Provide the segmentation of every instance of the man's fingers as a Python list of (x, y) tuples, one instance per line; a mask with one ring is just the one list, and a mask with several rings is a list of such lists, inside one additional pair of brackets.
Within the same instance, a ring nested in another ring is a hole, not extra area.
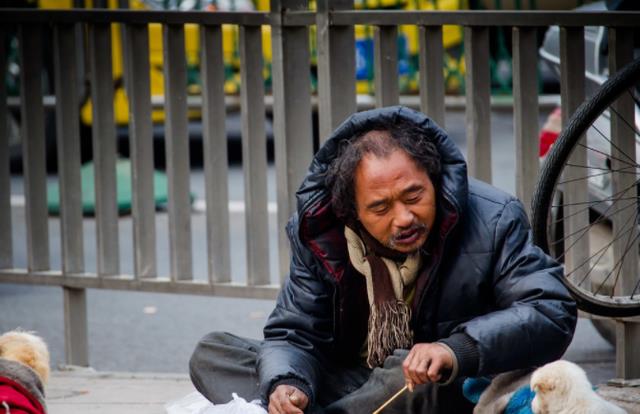
[(414, 375), (417, 380), (416, 383), (421, 384), (425, 383), (429, 381), (429, 375), (428, 377), (429, 368), (432, 364), (430, 357), (429, 359), (419, 360), (416, 364), (414, 371)]
[(443, 365), (443, 361), (439, 359), (434, 359), (428, 368), (427, 375), (428, 381), (434, 382), (434, 383), (439, 381), (442, 377), (441, 370), (442, 372)]
[(289, 395), (289, 399), (292, 404), (297, 407), (302, 409), (306, 408), (306, 407), (308, 403), (308, 397), (302, 392), (296, 389), (294, 389), (294, 391)]
[(284, 393), (280, 393), (276, 396), (272, 395), (269, 406), (269, 414), (303, 414), (302, 410), (294, 405), (290, 400), (289, 395)]

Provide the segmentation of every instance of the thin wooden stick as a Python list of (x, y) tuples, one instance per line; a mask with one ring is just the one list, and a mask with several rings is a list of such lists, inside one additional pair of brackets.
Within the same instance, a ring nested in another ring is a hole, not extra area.
[(406, 384), (405, 386), (385, 402), (376, 410), (371, 414), (378, 414), (399, 396), (409, 388)]

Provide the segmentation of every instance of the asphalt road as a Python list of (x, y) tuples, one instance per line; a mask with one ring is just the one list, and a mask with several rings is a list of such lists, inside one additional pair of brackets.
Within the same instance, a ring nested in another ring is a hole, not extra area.
[[(197, 340), (209, 331), (220, 330), (257, 338), (261, 336), (261, 328), (273, 305), (272, 301), (113, 291), (89, 290), (87, 295), (88, 303), (90, 361), (95, 369), (107, 371), (164, 372), (186, 372), (188, 359)], [(53, 366), (64, 363), (62, 292), (60, 288), (0, 284), (0, 332), (18, 327), (38, 331), (50, 345)], [(573, 344), (566, 357), (584, 364), (593, 382), (600, 382), (613, 376), (614, 349), (601, 338), (587, 321), (581, 321)], [(492, 117), (492, 152), (493, 184), (510, 193), (515, 193), (513, 122), (511, 112), (493, 112)], [(245, 229), (242, 208), (243, 190), (241, 165), (231, 165), (229, 181), (231, 213), (232, 273), (239, 282), (245, 273)], [(22, 177), (12, 177), (14, 240), (14, 263), (18, 268), (26, 265), (26, 241), (24, 225), (24, 209), (20, 204)], [(195, 278), (204, 278), (206, 274), (205, 245), (205, 215), (195, 207), (192, 218)], [(165, 213), (157, 213), (158, 266), (160, 274), (167, 274), (169, 267), (167, 217)], [(126, 217), (119, 222), (122, 271), (131, 274), (133, 269), (131, 219)], [(466, 154), (464, 112), (448, 112), (446, 122), (447, 131)], [(84, 222), (85, 260), (88, 272), (95, 269), (95, 224), (90, 218)], [(276, 215), (273, 211), (269, 214), (271, 271), (272, 282), (277, 280), (277, 256)], [(50, 232), (52, 268), (60, 269), (59, 219), (51, 218)], [(202, 171), (194, 170), (191, 179), (191, 191), (201, 200), (204, 194), (204, 181)], [(272, 166), (268, 173), (269, 201), (275, 203), (275, 174)], [(541, 124), (546, 115), (541, 113)]]

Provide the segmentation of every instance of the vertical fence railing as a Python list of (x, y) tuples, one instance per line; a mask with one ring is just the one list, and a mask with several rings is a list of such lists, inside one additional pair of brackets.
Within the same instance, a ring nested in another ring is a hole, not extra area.
[(530, 213), (532, 198), (539, 169), (538, 133), (539, 129), (538, 122), (539, 103), (538, 98), (538, 81), (537, 70), (538, 66), (536, 29), (527, 27), (514, 27), (512, 32), (513, 56), (513, 105), (516, 159), (516, 194)]
[(268, 222), (267, 197), (267, 160), (265, 136), (265, 118), (262, 47), (262, 35), (260, 26), (240, 26), (241, 95), (242, 121), (242, 152), (244, 179), (244, 188), (247, 260), (247, 285), (262, 285), (269, 284), (270, 278), (266, 269), (269, 269)]
[(351, 76), (340, 76), (341, 73), (355, 73), (355, 49), (354, 29), (352, 25), (335, 26), (331, 24), (331, 10), (348, 10), (353, 8), (353, 0), (333, 0), (317, 2), (316, 26), (317, 28), (318, 98), (319, 135), (321, 142), (328, 137), (336, 126), (357, 109), (355, 92), (356, 88), (355, 77)]
[[(7, 97), (7, 89), (6, 84), (3, 80), (0, 84), (0, 269), (7, 269), (13, 267), (12, 216), (11, 202), (10, 161), (10, 144), (8, 119)], [(6, 43), (7, 37), (7, 26), (0, 27), (0, 74), (6, 73), (8, 63)]]
[[(635, 120), (635, 105), (631, 93), (626, 93), (613, 102), (610, 111), (611, 171), (628, 171), (630, 165), (634, 170), (637, 164), (636, 143), (636, 130), (623, 120)], [(637, 350), (640, 345), (640, 323), (632, 321), (616, 321), (616, 377), (625, 379), (640, 378), (640, 356)], [(622, 234), (630, 223), (637, 223), (639, 213), (636, 208), (638, 197), (636, 174), (614, 174), (612, 178), (612, 196), (620, 198), (616, 209), (620, 212), (613, 215), (612, 234)], [(638, 252), (638, 227), (634, 226), (627, 237), (613, 239), (613, 263), (622, 263), (617, 273), (624, 276), (616, 288), (619, 295), (633, 294), (638, 279), (623, 275), (638, 275), (638, 255), (627, 252)], [(609, 32), (609, 73), (616, 73), (634, 58), (633, 29), (610, 27)]]
[(376, 106), (381, 107), (389, 106), (398, 104), (399, 100), (399, 86), (397, 78), (398, 68), (398, 54), (397, 41), (398, 31), (397, 26), (390, 26), (385, 25), (377, 27), (375, 31), (374, 48), (374, 70), (375, 84)]
[(310, 77), (309, 66), (310, 59), (309, 46), (309, 30), (307, 26), (282, 26), (282, 15), (285, 10), (306, 9), (307, 0), (271, 0), (272, 18), (271, 25), (272, 41), (273, 95), (274, 99), (273, 116), (277, 193), (277, 203), (279, 282), (283, 282), (289, 270), (289, 242), (286, 230), (286, 224), (296, 208), (295, 194), (313, 157), (313, 142)]
[(445, 99), (443, 65), (443, 32), (441, 26), (421, 26), (419, 30), (420, 35), (419, 42), (420, 98), (421, 108), (425, 113), (430, 115), (437, 124), (444, 128), (445, 126)]
[[(579, 167), (567, 167), (562, 181), (567, 183), (563, 191), (563, 204), (568, 207), (564, 212), (564, 234), (568, 235), (564, 241), (566, 254), (565, 259), (566, 274), (571, 274), (575, 280), (582, 280), (587, 270), (585, 266), (579, 267), (581, 263), (586, 263), (589, 255), (589, 239), (582, 236), (589, 223), (589, 212), (579, 202), (588, 192), (587, 181), (576, 179), (583, 174)], [(585, 69), (584, 44), (584, 28), (570, 27), (560, 27), (560, 45), (562, 121), (563, 125), (567, 125), (569, 118), (583, 101), (585, 97), (585, 85), (584, 76), (576, 76), (576, 74), (583, 74)], [(570, 158), (570, 163), (574, 165), (587, 165), (585, 146), (576, 146)], [(585, 137), (582, 137), (583, 145)]]
[(156, 247), (155, 205), (154, 198), (152, 124), (151, 111), (149, 48), (148, 28), (146, 24), (128, 24), (125, 29), (125, 83), (127, 90), (129, 106), (129, 135), (131, 150), (132, 174), (132, 202), (134, 257), (134, 276), (140, 279), (157, 277)]
[[(78, 101), (77, 45), (76, 26), (72, 24), (59, 24), (54, 27), (54, 69), (56, 100), (56, 132), (58, 156), (59, 193), (62, 252), (62, 274), (78, 274), (84, 271), (82, 200), (80, 169), (80, 143)], [(67, 364), (89, 366), (86, 308), (86, 289), (63, 287), (66, 355)]]
[(224, 67), (222, 41), (222, 29), (220, 25), (203, 25), (200, 30), (202, 91), (203, 101), (202, 113), (203, 135), (207, 236), (207, 250), (209, 283), (225, 283), (231, 281), (228, 196), (227, 136), (225, 130), (219, 126), (224, 125), (226, 116), (224, 97)]
[(19, 51), (21, 66), (20, 88), (21, 94), (21, 136), (23, 148), (23, 157), (25, 192), (25, 202), (27, 233), (27, 247), (28, 269), (32, 271), (49, 270), (50, 261), (46, 190), (46, 171), (43, 94), (41, 81), (43, 66), (42, 56), (43, 46), (43, 29), (40, 23), (19, 25)]
[(118, 217), (116, 173), (116, 134), (115, 130), (113, 100), (114, 96), (112, 71), (111, 28), (109, 24), (91, 24), (88, 31), (89, 43), (88, 47), (92, 104), (92, 136), (94, 160), (95, 207), (97, 259), (97, 275), (102, 276), (114, 276), (119, 274), (120, 270), (119, 243), (119, 230), (117, 225)]
[(481, 180), (492, 183), (491, 152), (490, 103), (491, 85), (489, 63), (489, 27), (468, 26), (464, 28), (465, 38), (465, 71), (466, 113), (467, 160), (470, 175)]
[(172, 279), (179, 280), (192, 280), (191, 202), (190, 197), (190, 170), (186, 88), (187, 80), (184, 28), (180, 25), (166, 24), (163, 28), (163, 38), (165, 94), (165, 137), (169, 196), (168, 201), (170, 249), (170, 270)]

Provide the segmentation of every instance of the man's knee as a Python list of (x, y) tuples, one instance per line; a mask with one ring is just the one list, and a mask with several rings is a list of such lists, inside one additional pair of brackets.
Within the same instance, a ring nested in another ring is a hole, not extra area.
[(209, 365), (207, 361), (211, 361), (212, 356), (212, 349), (214, 349), (216, 344), (225, 343), (227, 334), (223, 332), (212, 332), (203, 337), (197, 344), (189, 361), (189, 371), (192, 381), (196, 387), (196, 388), (200, 390), (200, 385), (202, 382), (202, 378), (205, 374), (207, 365)]

